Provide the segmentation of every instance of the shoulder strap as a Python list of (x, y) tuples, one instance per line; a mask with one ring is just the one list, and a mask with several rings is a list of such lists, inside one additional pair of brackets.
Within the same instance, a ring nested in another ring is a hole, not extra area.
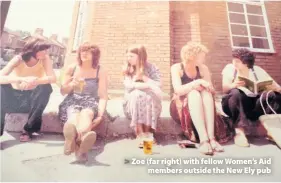
[(254, 67), (251, 69), (253, 73), (256, 80), (257, 82), (258, 80), (258, 78), (256, 73), (254, 69)]
[(237, 75), (237, 70), (235, 68), (234, 75), (233, 74), (234, 78), (233, 80), (235, 80), (235, 79)]
[(96, 77), (97, 79), (99, 75), (100, 65), (98, 65), (96, 73)]
[(72, 75), (73, 77), (77, 66), (74, 67), (71, 77)]
[(184, 67), (183, 63), (180, 63), (182, 71), (183, 70), (184, 72)]
[(200, 78), (201, 78), (200, 69), (199, 71), (199, 66), (196, 66), (197, 76), (195, 77)]

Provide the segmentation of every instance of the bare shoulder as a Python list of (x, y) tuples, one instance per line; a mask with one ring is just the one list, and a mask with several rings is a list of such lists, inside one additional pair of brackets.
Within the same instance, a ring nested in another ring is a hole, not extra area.
[(199, 66), (199, 71), (202, 76), (206, 76), (211, 74), (210, 73), (208, 66), (204, 64), (203, 64)]
[(199, 66), (199, 69), (205, 72), (209, 72), (209, 69), (207, 65), (203, 64)]
[(18, 66), (22, 61), (23, 63), (23, 61), (20, 55), (17, 55), (15, 56), (9, 61), (10, 65), (15, 67)]
[(99, 68), (99, 76), (106, 76), (107, 74), (107, 72), (106, 68), (102, 67), (101, 65)]
[(171, 67), (171, 71), (179, 71), (181, 68), (181, 63), (175, 63), (177, 64), (173, 64)]

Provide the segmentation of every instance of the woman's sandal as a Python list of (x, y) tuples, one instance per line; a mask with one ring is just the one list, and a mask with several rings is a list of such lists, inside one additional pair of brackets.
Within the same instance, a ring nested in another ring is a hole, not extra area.
[(200, 142), (199, 149), (200, 152), (205, 155), (213, 155), (214, 153), (212, 148), (210, 144), (210, 141), (209, 140), (205, 140), (207, 141)]
[(31, 133), (27, 132), (22, 132), (22, 134), (20, 136), (20, 142), (27, 142), (31, 141), (32, 136)]
[(215, 152), (224, 152), (224, 148), (217, 142), (215, 138), (211, 138), (213, 139), (210, 139), (210, 144), (212, 148)]

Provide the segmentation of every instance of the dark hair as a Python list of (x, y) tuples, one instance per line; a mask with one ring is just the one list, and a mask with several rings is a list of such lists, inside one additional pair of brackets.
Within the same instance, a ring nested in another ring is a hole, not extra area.
[(245, 48), (241, 48), (233, 50), (232, 55), (233, 58), (236, 58), (241, 60), (243, 64), (246, 64), (248, 68), (253, 68), (255, 61), (255, 56), (252, 52)]
[(88, 43), (85, 43), (81, 45), (78, 50), (78, 56), (77, 61), (78, 59), (78, 63), (81, 67), (82, 63), (81, 56), (81, 52), (88, 51), (90, 51), (92, 55), (92, 67), (95, 68), (98, 66), (100, 58), (100, 50), (98, 46), (97, 45), (93, 45)]
[(49, 49), (51, 45), (47, 42), (49, 41), (39, 38), (33, 38), (24, 45), (21, 55), (23, 60), (25, 61), (29, 61), (31, 58), (32, 57), (36, 58), (36, 54), (37, 52)]

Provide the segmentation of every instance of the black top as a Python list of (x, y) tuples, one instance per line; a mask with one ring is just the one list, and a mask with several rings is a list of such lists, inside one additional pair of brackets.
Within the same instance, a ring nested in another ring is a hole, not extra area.
[(188, 77), (186, 73), (185, 72), (183, 64), (181, 62), (181, 69), (183, 70), (183, 74), (181, 78), (182, 84), (186, 84), (193, 81), (194, 80), (201, 79), (199, 68), (197, 65), (196, 68), (197, 73), (195, 77), (196, 78), (192, 78)]

